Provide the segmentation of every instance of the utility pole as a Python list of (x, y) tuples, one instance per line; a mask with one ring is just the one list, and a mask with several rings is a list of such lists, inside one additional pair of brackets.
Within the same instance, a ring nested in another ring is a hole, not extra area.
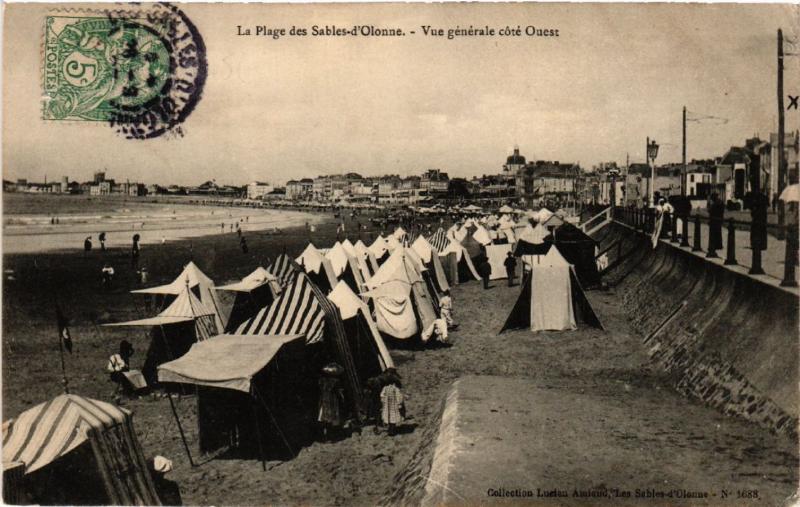
[[(785, 135), (785, 129), (783, 80), (784, 62), (783, 39), (782, 30), (778, 28), (777, 35), (777, 88), (778, 110), (778, 191), (777, 193), (779, 197), (786, 185), (786, 165), (784, 149)], [(778, 231), (779, 239), (784, 239), (785, 209), (784, 204), (781, 200), (778, 204), (778, 221), (779, 227)]]
[(686, 106), (683, 107), (682, 122), (682, 165), (681, 188), (681, 196), (686, 196), (686, 184), (687, 172), (686, 149), (687, 118), (687, 111)]

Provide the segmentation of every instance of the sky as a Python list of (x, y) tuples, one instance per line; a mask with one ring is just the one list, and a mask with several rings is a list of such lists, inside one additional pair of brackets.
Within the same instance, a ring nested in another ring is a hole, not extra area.
[[(78, 181), (90, 180), (94, 171), (107, 170), (107, 177), (149, 183), (190, 185), (213, 179), (222, 184), (242, 184), (255, 180), (281, 184), (289, 179), (354, 171), (367, 176), (383, 174), (417, 175), (436, 167), (456, 177), (497, 173), (515, 146), (529, 159), (577, 162), (587, 169), (600, 162), (643, 161), (647, 136), (660, 142), (659, 163), (681, 161), (681, 107), (687, 106), (690, 118), (709, 116), (726, 119), (688, 122), (687, 158), (713, 158), (755, 134), (765, 138), (777, 129), (776, 68), (776, 30), (782, 27), (787, 36), (797, 38), (800, 16), (797, 6), (760, 4), (425, 4), (319, 5), (230, 4), (180, 5), (205, 40), (209, 73), (201, 100), (182, 126), (185, 135), (145, 140), (126, 140), (104, 123), (42, 121), (41, 50), (43, 19), (55, 7), (41, 4), (6, 4), (3, 39), (3, 178), (54, 179), (66, 175)], [(398, 38), (330, 37), (279, 38), (237, 36), (237, 27), (337, 25), (369, 24), (417, 32)], [(558, 29), (559, 37), (434, 38), (422, 35), (421, 25), (448, 28), (458, 26), (527, 27)], [(800, 58), (786, 58), (785, 94), (799, 95)], [(787, 132), (799, 128), (798, 111), (787, 111)]]

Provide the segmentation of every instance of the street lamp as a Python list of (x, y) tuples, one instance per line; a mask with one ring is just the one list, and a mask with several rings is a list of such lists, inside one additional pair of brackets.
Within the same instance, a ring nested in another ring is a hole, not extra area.
[(657, 156), (659, 147), (655, 140), (650, 140), (648, 136), (646, 147), (646, 152), (651, 171), (650, 193), (649, 198), (650, 206), (655, 207), (654, 198), (655, 174), (655, 160)]

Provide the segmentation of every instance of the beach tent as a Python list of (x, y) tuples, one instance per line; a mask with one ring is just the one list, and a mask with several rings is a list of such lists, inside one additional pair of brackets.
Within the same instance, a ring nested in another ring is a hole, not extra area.
[(577, 322), (602, 329), (602, 324), (589, 303), (571, 266), (561, 255), (557, 247), (552, 247), (539, 263), (532, 265), (530, 273), (526, 274), (520, 295), (500, 332), (511, 329), (529, 328), (533, 331), (550, 330), (569, 330), (577, 328)]
[(550, 219), (554, 214), (553, 212), (546, 208), (541, 208), (536, 214), (535, 220), (540, 223), (543, 223)]
[(553, 228), (558, 227), (564, 224), (565, 220), (561, 216), (557, 214), (553, 214), (553, 215), (540, 224), (548, 228)]
[(384, 239), (382, 235), (378, 235), (378, 236), (368, 248), (370, 252), (374, 255), (379, 265), (383, 263), (388, 258), (390, 254), (386, 239)]
[(576, 274), (583, 287), (590, 288), (598, 286), (601, 282), (601, 277), (598, 271), (595, 256), (597, 249), (597, 243), (577, 227), (569, 223), (565, 223), (554, 230), (552, 235), (548, 236), (546, 240), (554, 243), (567, 261), (573, 265)]
[(406, 238), (407, 234), (407, 232), (401, 227), (397, 227), (394, 232), (391, 236), (393, 237), (400, 242), (401, 242)]
[(401, 247), (396, 249), (367, 284), (369, 290), (364, 294), (372, 299), (374, 305), (375, 319), (378, 329), (387, 336), (398, 339), (409, 339), (431, 326), (438, 317), (427, 284), (407, 250)]
[(200, 301), (189, 287), (185, 285), (184, 289), (168, 307), (154, 317), (116, 323), (103, 324), (109, 327), (151, 327), (149, 346), (146, 355), (142, 372), (148, 384), (152, 385), (156, 379), (156, 367), (164, 362), (175, 359), (186, 353), (195, 342), (208, 339), (220, 333), (216, 325), (215, 313), (213, 309)]
[(507, 275), (504, 263), (508, 253), (511, 252), (511, 245), (509, 244), (486, 245), (486, 254), (491, 267), (490, 280), (506, 279)]
[(130, 291), (134, 293), (164, 296), (163, 305), (165, 306), (171, 303), (172, 299), (178, 296), (187, 285), (199, 300), (213, 310), (217, 328), (224, 329), (227, 321), (222, 312), (220, 303), (214, 286), (214, 282), (199, 269), (195, 263), (190, 261), (174, 281), (165, 285)]
[(478, 206), (474, 205), (469, 205), (461, 209), (464, 210), (462, 211), (473, 213), (482, 211), (482, 208)]
[(514, 212), (514, 209), (507, 205), (503, 205), (499, 210), (499, 212), (505, 214)]
[(403, 247), (402, 243), (396, 238), (393, 236), (388, 236), (386, 239), (386, 243), (389, 254), (390, 253), (394, 252), (395, 249)]
[(459, 243), (451, 241), (444, 251), (439, 253), (446, 276), (450, 284), (464, 283), (473, 280), (479, 280), (480, 277), (476, 270), (471, 258), (465, 248)]
[(547, 230), (542, 224), (537, 224), (535, 228), (529, 225), (518, 235), (514, 251), (514, 256), (535, 255), (545, 255), (550, 248), (551, 243), (548, 239), (550, 233)]
[(394, 363), (365, 302), (354, 293), (346, 283), (340, 281), (327, 298), (338, 308), (345, 329), (345, 333), (350, 340), (350, 348), (361, 380), (365, 381), (383, 371), (387, 368), (394, 367)]
[(313, 244), (309, 243), (303, 253), (295, 259), (295, 262), (302, 267), (304, 271), (315, 284), (325, 293), (329, 292), (335, 285), (337, 281), (333, 268), (330, 262)]
[(274, 275), (279, 280), (281, 287), (284, 287), (293, 281), (294, 277), (298, 271), (296, 266), (290, 257), (287, 254), (283, 253), (278, 256), (274, 262), (267, 267), (267, 271)]
[[(355, 243), (354, 248), (358, 256), (366, 261), (368, 266), (369, 270), (370, 277), (378, 270), (379, 266), (377, 258), (361, 240), (359, 240)], [(365, 280), (369, 278), (365, 276)]]
[(239, 335), (304, 335), (307, 346), (323, 345), (327, 347), (315, 347), (317, 357), (321, 357), (328, 361), (336, 361), (346, 370), (343, 382), (348, 393), (348, 399), (355, 414), (361, 409), (361, 390), (359, 376), (353, 361), (348, 341), (337, 309), (305, 273), (299, 273), (295, 279), (271, 305), (262, 309), (252, 318), (244, 322), (235, 332)]
[(492, 238), (489, 232), (482, 225), (478, 225), (477, 230), (472, 234), (473, 239), (479, 243), (480, 245), (484, 246), (488, 245), (492, 243)]
[(229, 316), (226, 332), (237, 328), (243, 321), (253, 316), (260, 309), (268, 305), (281, 293), (282, 287), (277, 277), (262, 267), (257, 267), (254, 271), (238, 282), (218, 287), (215, 289), (235, 292), (235, 299)]
[(442, 293), (446, 290), (449, 290), (449, 285), (439, 255), (424, 237), (420, 234), (411, 246), (411, 249), (417, 254), (427, 270), (435, 284), (437, 292)]
[(443, 252), (449, 245), (450, 241), (447, 236), (447, 233), (440, 227), (435, 233), (427, 238), (428, 243), (439, 253)]
[(365, 288), (364, 271), (369, 272), (365, 262), (359, 263), (359, 261), (355, 256), (348, 254), (342, 243), (338, 242), (326, 252), (326, 258), (330, 260), (334, 275), (336, 279), (345, 281), (352, 289), (358, 293), (362, 292)]
[(3, 422), (3, 453), (4, 470), (7, 463), (24, 463), (24, 475), (21, 484), (26, 503), (50, 505), (160, 505), (144, 456), (136, 435), (130, 411), (109, 403), (72, 394), (63, 394), (27, 410), (14, 419)]
[[(265, 336), (225, 334), (195, 345), (182, 358), (161, 365), (158, 370), (159, 382), (196, 385), (199, 450), (204, 453), (226, 450), (244, 458), (257, 457), (263, 460), (292, 458), (302, 446), (310, 442), (315, 424), (318, 369), (300, 334), (273, 335)], [(184, 434), (180, 420), (175, 412), (180, 434)]]

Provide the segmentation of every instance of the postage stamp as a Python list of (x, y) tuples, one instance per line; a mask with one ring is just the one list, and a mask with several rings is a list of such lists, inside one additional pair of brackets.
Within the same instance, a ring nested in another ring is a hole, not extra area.
[(122, 11), (118, 10), (57, 13), (46, 17), (42, 68), (45, 99), (42, 118), (53, 121), (70, 120), (107, 123), (125, 137), (136, 139), (152, 138), (171, 132), (182, 135), (181, 125), (200, 99), (207, 72), (205, 49), (201, 36), (186, 16), (175, 5), (151, 4), (141, 10)]

